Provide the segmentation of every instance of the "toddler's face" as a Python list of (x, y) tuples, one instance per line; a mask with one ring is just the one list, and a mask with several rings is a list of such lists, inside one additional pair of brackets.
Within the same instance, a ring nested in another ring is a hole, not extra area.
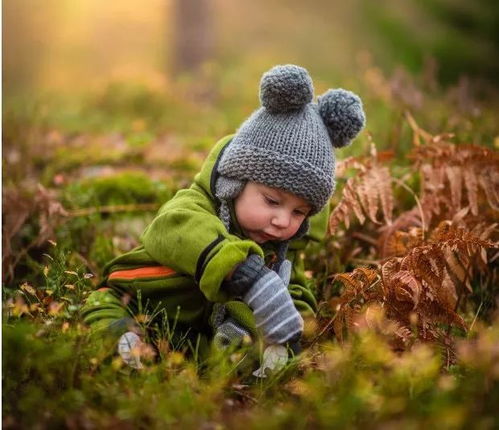
[(248, 182), (242, 192), (235, 200), (235, 213), (239, 224), (246, 236), (260, 244), (270, 240), (287, 240), (293, 237), (310, 211), (311, 207), (306, 200), (288, 192), (275, 188), (266, 186), (262, 184), (253, 182)]

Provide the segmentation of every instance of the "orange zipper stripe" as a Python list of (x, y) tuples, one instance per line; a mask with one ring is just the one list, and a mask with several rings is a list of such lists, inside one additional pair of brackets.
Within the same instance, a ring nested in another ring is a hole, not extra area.
[(167, 276), (177, 273), (172, 269), (165, 266), (153, 266), (151, 267), (146, 267), (134, 269), (126, 270), (122, 270), (116, 271), (110, 274), (108, 278), (109, 280), (116, 279), (132, 279), (141, 278), (158, 277)]

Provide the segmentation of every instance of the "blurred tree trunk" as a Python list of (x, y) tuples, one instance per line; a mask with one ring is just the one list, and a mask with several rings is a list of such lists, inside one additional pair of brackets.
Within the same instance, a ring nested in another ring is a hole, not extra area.
[(186, 72), (190, 73), (194, 73), (198, 72), (202, 64), (212, 56), (213, 44), (212, 0), (174, 0), (174, 20), (175, 25), (174, 40), (174, 51), (173, 68), (174, 74), (178, 75)]

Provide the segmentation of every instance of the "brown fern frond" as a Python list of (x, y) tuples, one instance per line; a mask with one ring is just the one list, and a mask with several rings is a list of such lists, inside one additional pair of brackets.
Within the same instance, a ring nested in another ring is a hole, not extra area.
[[(420, 228), (422, 227), (421, 214), (418, 208), (416, 207), (408, 211), (403, 213), (393, 221), (392, 225), (385, 225), (378, 229), (380, 235), (378, 239), (378, 247), (381, 258), (385, 259), (389, 257), (405, 255), (411, 248), (420, 244), (422, 240), (422, 232)], [(419, 237), (412, 237), (417, 231)]]
[(349, 228), (350, 208), (349, 204), (347, 200), (342, 200), (334, 209), (331, 214), (329, 220), (328, 226), (330, 234), (333, 234), (341, 223), (344, 222), (347, 229)]
[(376, 217), (379, 207), (379, 201), (378, 196), (379, 194), (377, 188), (379, 186), (377, 176), (375, 170), (369, 170), (363, 177), (356, 190), (359, 197), (359, 200), (365, 212), (371, 221), (376, 224), (380, 224)]
[(467, 257), (463, 256), (460, 257), (460, 254), (454, 251), (450, 247), (446, 247), (444, 250), (446, 266), (447, 266), (447, 277), (450, 279), (454, 286), (459, 285), (465, 285), (469, 292), (472, 293), (471, 285), (469, 281), (471, 278), (471, 268)]
[(410, 271), (406, 271), (402, 270), (397, 273), (391, 278), (390, 287), (392, 288), (395, 295), (399, 300), (404, 301), (410, 300), (413, 304), (413, 310), (418, 306), (420, 299), (422, 287), (420, 283), (414, 276)]
[(494, 230), (495, 231), (497, 224), (478, 223), (471, 231), (463, 227), (454, 225), (452, 222), (447, 221), (443, 221), (435, 228), (430, 237), (430, 242), (438, 244), (442, 246), (459, 247), (461, 248), (468, 245), (468, 247), (476, 247), (495, 248), (498, 244), (488, 239)]
[(430, 228), (432, 220), (439, 221), (445, 219), (452, 219), (455, 214), (468, 206), (470, 210), (470, 216), (477, 216), (484, 213), (484, 208), (489, 207), (496, 212), (499, 208), (499, 153), (482, 146), (468, 144), (456, 145), (451, 142), (452, 135), (440, 135), (434, 136), (424, 131), (417, 125), (412, 117), (408, 114), (408, 121), (415, 135), (417, 144), (413, 148), (408, 157), (414, 162), (413, 169), (419, 171), (421, 179), (421, 193), (420, 200), (425, 212), (426, 225)]
[(480, 186), (483, 190), (485, 194), (487, 200), (489, 204), (494, 210), (499, 211), (499, 172), (497, 168), (495, 169), (490, 167), (486, 169), (485, 168), (483, 174), (478, 176), (478, 181)]
[(461, 169), (457, 166), (445, 166), (445, 172), (450, 185), (451, 199), (453, 207), (457, 209), (461, 207), (462, 194), (462, 190), (463, 174)]
[(382, 296), (378, 289), (374, 288), (379, 280), (379, 276), (376, 270), (363, 267), (355, 269), (352, 273), (340, 273), (334, 276), (334, 280), (340, 281), (345, 286), (338, 300), (334, 300), (334, 308), (336, 315), (334, 316), (333, 329), (339, 341), (343, 342), (344, 332), (351, 332), (354, 324), (354, 320), (362, 308), (362, 304), (370, 302), (374, 298)]
[(342, 295), (346, 300), (344, 301), (350, 301), (355, 298), (361, 296), (365, 298), (364, 292), (371, 287), (378, 277), (376, 270), (363, 267), (355, 269), (352, 273), (339, 273), (334, 276), (334, 281), (339, 281), (344, 285), (345, 289)]
[(467, 196), (468, 200), (471, 210), (472, 214), (477, 215), (478, 213), (478, 181), (477, 176), (474, 171), (472, 167), (466, 167), (468, 168), (463, 168), (464, 184), (467, 191)]
[[(378, 249), (384, 262), (378, 270), (364, 269), (337, 275), (336, 279), (344, 284), (339, 300), (335, 331), (343, 336), (352, 330), (351, 321), (362, 321), (362, 311), (368, 328), (378, 327), (368, 322), (368, 309), (381, 308), (388, 320), (395, 323), (399, 331), (398, 342), (402, 345), (412, 339), (435, 342), (446, 341), (446, 355), (451, 356), (452, 344), (449, 340), (450, 326), (466, 330), (465, 322), (457, 312), (467, 295), (472, 292), (473, 277), (488, 270), (490, 263), (499, 257), (487, 251), (499, 248), (497, 240), (497, 209), (499, 205), (499, 153), (473, 145), (456, 145), (451, 142), (452, 134), (432, 135), (419, 128), (411, 116), (407, 118), (414, 131), (416, 146), (412, 149), (413, 170), (420, 177), (419, 197), (408, 186), (408, 176), (403, 179), (392, 178), (388, 169), (382, 165), (374, 147), (369, 158), (357, 161), (364, 167), (357, 166), (352, 158), (347, 164), (359, 172), (346, 183), (343, 198), (329, 224), (337, 226), (341, 221), (348, 227), (351, 220), (355, 218), (368, 229), (374, 224), (385, 224), (378, 228)], [(392, 183), (397, 184), (411, 193), (417, 205), (392, 220), (394, 209)], [(357, 237), (372, 237), (372, 233), (356, 232)]]
[(352, 169), (357, 170), (361, 172), (366, 170), (368, 167), (368, 163), (365, 164), (359, 157), (347, 157), (339, 162), (336, 167), (335, 173), (337, 177), (345, 177), (347, 170)]
[(494, 211), (499, 209), (499, 154), (486, 148), (474, 145), (455, 145), (448, 142), (442, 141), (435, 144), (423, 145), (414, 148), (409, 156), (414, 162), (414, 169), (420, 171), (422, 179), (421, 200), (432, 204), (431, 211), (434, 215), (439, 215), (441, 210), (448, 218), (463, 207), (465, 197), (473, 215), (478, 215), (481, 203), (487, 203)]
[(393, 234), (389, 235), (382, 247), (381, 251), (384, 258), (388, 257), (397, 256), (401, 257), (407, 254), (413, 248), (422, 244), (422, 233), (421, 228), (413, 227), (407, 232), (397, 230), (393, 232)]
[(432, 288), (438, 288), (444, 276), (443, 270), (444, 266), (441, 256), (441, 252), (438, 248), (429, 246), (423, 246), (412, 249), (401, 261), (401, 270), (411, 271), (418, 279), (427, 283)]
[(361, 224), (364, 224), (366, 218), (365, 217), (362, 211), (362, 209), (354, 190), (351, 181), (348, 181), (345, 187), (344, 192), (344, 198), (346, 203), (349, 207), (353, 209), (355, 215)]
[(334, 280), (340, 281), (347, 289), (347, 291), (351, 291), (355, 292), (363, 290), (362, 289), (363, 285), (362, 281), (361, 281), (355, 277), (353, 273), (341, 273), (334, 276)]
[(361, 280), (363, 284), (366, 288), (372, 285), (374, 281), (378, 279), (378, 275), (377, 271), (369, 268), (363, 267), (359, 267), (354, 270), (354, 274), (357, 278)]
[[(378, 217), (378, 213), (381, 207), (383, 221), (388, 224), (392, 224), (392, 215), (394, 207), (394, 201), (392, 187), (392, 178), (388, 168), (381, 165), (378, 161), (379, 156), (374, 149), (370, 158), (366, 158), (362, 165), (357, 159), (347, 159), (347, 166), (358, 170), (357, 174), (353, 177), (349, 178), (344, 186), (342, 198), (331, 214), (329, 221), (329, 233), (333, 233), (342, 221), (348, 230), (353, 214), (362, 225), (368, 217), (374, 224), (382, 224)], [(338, 171), (344, 174), (347, 169), (343, 167), (337, 170), (337, 176), (339, 177)]]
[(373, 170), (373, 174), (376, 179), (376, 182), (378, 186), (377, 190), (386, 223), (389, 225), (392, 223), (392, 216), (394, 205), (394, 199), (392, 189), (392, 185), (391, 175), (387, 167), (381, 167), (378, 169)]

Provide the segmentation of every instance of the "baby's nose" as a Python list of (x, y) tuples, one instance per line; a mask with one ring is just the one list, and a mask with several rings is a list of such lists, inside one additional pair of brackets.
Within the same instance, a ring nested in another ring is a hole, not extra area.
[(282, 228), (286, 228), (289, 226), (290, 222), (290, 215), (285, 211), (280, 211), (273, 217), (272, 221), (272, 224), (277, 227)]

